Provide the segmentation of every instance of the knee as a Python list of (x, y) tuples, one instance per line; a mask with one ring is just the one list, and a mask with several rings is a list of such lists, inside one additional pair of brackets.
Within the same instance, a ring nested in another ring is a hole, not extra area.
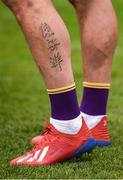
[(89, 4), (89, 0), (69, 0), (69, 2), (73, 5), (76, 10), (78, 15), (83, 13), (86, 9), (87, 7), (88, 2)]
[(21, 22), (23, 18), (23, 14), (25, 14), (22, 12), (26, 12), (26, 9), (28, 9), (31, 3), (31, 0), (25, 0), (27, 1), (23, 0), (2, 0), (3, 3), (12, 11), (16, 18), (19, 23)]
[(13, 12), (19, 22), (21, 18), (21, 14), (20, 11), (21, 13), (21, 9), (20, 5), (19, 0), (2, 0), (3, 3)]
[(17, 1), (13, 0), (2, 0), (2, 1), (8, 8), (12, 9), (17, 6), (17, 4), (18, 0)]

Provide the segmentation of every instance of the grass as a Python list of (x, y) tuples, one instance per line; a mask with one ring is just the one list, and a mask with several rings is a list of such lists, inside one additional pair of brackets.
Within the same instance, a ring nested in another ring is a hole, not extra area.
[[(31, 148), (30, 142), (30, 138), (40, 133), (40, 132), (43, 127), (43, 118), (49, 116), (49, 103), (46, 91), (45, 90), (43, 82), (37, 69), (20, 29), (10, 11), (8, 11), (0, 2), (0, 178), (5, 179), (71, 179), (88, 179), (92, 178), (105, 179), (123, 179), (123, 69), (122, 71), (123, 63), (122, 61), (123, 55), (122, 51), (123, 47), (122, 24), (123, 14), (122, 8), (123, 4), (122, 0), (113, 1), (117, 13), (119, 24), (119, 39), (118, 46), (114, 60), (112, 76), (112, 88), (111, 88), (108, 106), (108, 110), (110, 121), (111, 136), (113, 140), (113, 147), (106, 149), (96, 149), (93, 154), (92, 159), (90, 159), (86, 156), (77, 160), (72, 160), (52, 166), (42, 167), (14, 167), (9, 165), (9, 161), (15, 157), (22, 154)], [(56, 7), (62, 16), (70, 32), (72, 38), (73, 50), (72, 59), (75, 78), (77, 83), (78, 97), (80, 100), (81, 94), (81, 69), (80, 65), (81, 61), (80, 48), (78, 30), (77, 21), (72, 8), (65, 0), (55, 2)]]

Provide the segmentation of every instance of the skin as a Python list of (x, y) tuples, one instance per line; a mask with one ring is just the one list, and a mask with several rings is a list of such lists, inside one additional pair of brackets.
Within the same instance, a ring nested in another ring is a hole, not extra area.
[(23, 31), (32, 53), (38, 67), (42, 75), (47, 88), (47, 89), (51, 89), (63, 87), (70, 85), (74, 83), (73, 72), (72, 74), (71, 63), (71, 44), (69, 35), (67, 30), (62, 20), (58, 14), (53, 6), (51, 1), (49, 0), (20, 0), (3, 0), (4, 4), (12, 11), (21, 27)]
[[(74, 82), (73, 75), (71, 67), (71, 49), (70, 38), (67, 30), (63, 22), (54, 8), (50, 0), (25, 0), (2, 0), (12, 11), (16, 17), (18, 22), (21, 26), (30, 48), (44, 79), (47, 88), (49, 89), (63, 87), (71, 84)], [(84, 62), (83, 60), (84, 81), (90, 82), (103, 83), (108, 83), (110, 82), (112, 62), (113, 57), (117, 42), (117, 21), (116, 16), (114, 10), (112, 6), (111, 0), (73, 0), (69, 0), (73, 5), (76, 11), (80, 27), (81, 40), (83, 56)], [(45, 27), (49, 31), (48, 35), (45, 31)], [(55, 49), (51, 47), (55, 44)], [(54, 34), (50, 36), (49, 34)]]
[(117, 42), (117, 36), (118, 32), (117, 27), (117, 21), (116, 17), (112, 4), (111, 0), (70, 0), (76, 11), (80, 27), (81, 41), (83, 57), (83, 61), (84, 81), (90, 82), (103, 83), (108, 83), (110, 82), (111, 74), (112, 62)]

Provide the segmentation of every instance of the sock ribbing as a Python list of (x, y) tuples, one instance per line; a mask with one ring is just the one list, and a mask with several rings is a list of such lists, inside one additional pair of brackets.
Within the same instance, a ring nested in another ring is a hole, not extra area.
[(49, 95), (51, 106), (51, 117), (57, 120), (70, 120), (75, 118), (79, 116), (80, 115), (80, 111), (77, 99), (75, 83), (74, 84), (64, 87), (56, 89), (49, 89), (47, 90)]
[(83, 82), (83, 87), (93, 88), (100, 89), (110, 89), (110, 84), (108, 83), (97, 83), (87, 82)]
[(75, 89), (76, 87), (74, 82), (72, 85), (66, 86), (61, 88), (51, 89), (47, 89), (48, 94), (58, 94), (66, 92), (68, 92)]
[(85, 113), (86, 114), (95, 116), (100, 115), (105, 115), (106, 113), (106, 109), (108, 97), (109, 92), (110, 84), (106, 83), (97, 83), (83, 82), (84, 89), (82, 102), (81, 103), (80, 108), (81, 112)]

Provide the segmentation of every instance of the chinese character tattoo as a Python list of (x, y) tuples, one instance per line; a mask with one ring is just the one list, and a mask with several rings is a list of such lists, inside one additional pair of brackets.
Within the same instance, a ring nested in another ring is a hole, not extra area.
[(41, 23), (40, 30), (42, 34), (42, 37), (46, 40), (47, 44), (48, 51), (52, 54), (51, 55), (49, 59), (50, 60), (51, 68), (53, 68), (57, 71), (60, 70), (58, 71), (62, 71), (62, 65), (63, 59), (59, 51), (60, 42), (58, 42), (58, 41), (55, 37), (55, 33), (54, 33), (49, 25), (45, 22), (43, 23)]

